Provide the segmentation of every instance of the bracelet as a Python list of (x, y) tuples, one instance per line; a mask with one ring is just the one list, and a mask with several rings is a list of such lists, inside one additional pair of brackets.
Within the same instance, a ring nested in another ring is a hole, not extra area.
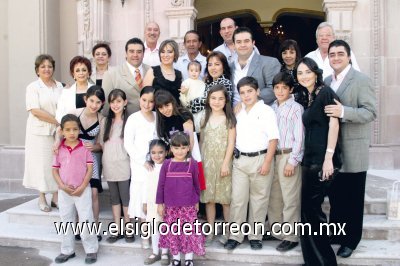
[(327, 148), (326, 151), (326, 152), (330, 153), (334, 153), (334, 149)]

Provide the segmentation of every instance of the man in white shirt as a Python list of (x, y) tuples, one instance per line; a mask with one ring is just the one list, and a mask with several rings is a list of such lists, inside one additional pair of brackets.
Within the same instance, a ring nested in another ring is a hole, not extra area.
[(237, 52), (237, 59), (231, 64), (232, 82), (234, 86), (234, 98), (233, 102), (235, 106), (241, 100), (236, 86), (241, 78), (248, 76), (254, 77), (258, 82), (260, 90), (260, 97), (264, 100), (264, 104), (271, 105), (276, 98), (273, 91), (272, 84), (273, 77), (280, 72), (281, 65), (277, 59), (269, 56), (264, 56), (257, 54), (254, 48), (255, 42), (251, 30), (246, 27), (239, 27), (234, 31), (233, 38), (235, 49)]
[(199, 33), (195, 30), (191, 30), (185, 33), (184, 40), (184, 45), (186, 49), (187, 53), (182, 56), (180, 56), (174, 66), (174, 68), (180, 70), (182, 73), (183, 80), (185, 80), (189, 77), (188, 74), (188, 64), (192, 61), (197, 61), (201, 64), (201, 68), (200, 79), (203, 79), (205, 71), (206, 65), (206, 57), (201, 54), (199, 50), (202, 44)]
[(159, 48), (160, 44), (158, 41), (160, 34), (160, 29), (159, 25), (155, 22), (150, 22), (145, 26), (144, 39), (145, 37), (144, 48), (145, 46), (144, 52), (144, 56), (143, 63), (148, 65), (151, 66), (156, 66), (160, 64), (159, 53)]
[[(144, 43), (138, 38), (132, 38), (125, 44), (126, 57), (126, 61), (119, 66), (104, 73), (102, 86), (105, 92), (106, 98), (112, 89), (118, 88), (122, 90), (126, 93), (128, 102), (127, 107), (128, 115), (140, 110), (139, 103), (139, 95), (142, 88), (143, 79), (147, 71), (150, 67), (142, 63), (144, 54)], [(107, 115), (109, 108), (107, 101), (103, 108), (103, 114)]]
[[(220, 34), (224, 41), (220, 46), (216, 47), (213, 51), (217, 51), (221, 52), (225, 55), (230, 65), (233, 62), (237, 59), (237, 53), (236, 53), (234, 44), (233, 39), (233, 34), (234, 32), (238, 27), (235, 22), (232, 18), (224, 18), (220, 23)], [(260, 55), (259, 51), (256, 46), (254, 46), (254, 49), (258, 55), (259, 53)]]
[[(329, 76), (333, 73), (333, 70), (329, 63), (328, 54), (328, 48), (330, 43), (335, 40), (335, 33), (333, 27), (330, 23), (326, 22), (321, 22), (318, 26), (316, 30), (316, 40), (318, 47), (317, 49), (308, 53), (305, 57), (308, 57), (314, 60), (318, 64), (319, 68), (323, 70), (323, 80)], [(360, 71), (360, 69), (353, 53), (351, 53), (351, 61), (352, 67), (358, 71)]]

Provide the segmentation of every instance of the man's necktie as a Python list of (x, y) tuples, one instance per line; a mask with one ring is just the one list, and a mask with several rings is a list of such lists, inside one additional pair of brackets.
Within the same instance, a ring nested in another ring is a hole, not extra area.
[(140, 89), (142, 88), (142, 84), (143, 82), (140, 71), (139, 69), (135, 69), (136, 76), (135, 77), (135, 81)]

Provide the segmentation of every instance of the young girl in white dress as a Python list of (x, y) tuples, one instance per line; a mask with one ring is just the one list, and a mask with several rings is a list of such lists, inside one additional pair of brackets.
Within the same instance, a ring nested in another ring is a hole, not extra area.
[[(150, 141), (156, 137), (156, 117), (155, 112), (152, 111), (154, 107), (154, 89), (150, 86), (145, 86), (140, 93), (140, 111), (131, 114), (126, 122), (124, 136), (124, 146), (130, 157), (131, 176), (130, 193), (130, 198), (128, 212), (130, 218), (140, 218), (141, 222), (145, 222), (146, 215), (144, 214), (143, 209), (145, 180), (147, 175), (146, 162), (146, 157)], [(149, 248), (149, 243), (148, 239), (142, 239), (142, 248)]]

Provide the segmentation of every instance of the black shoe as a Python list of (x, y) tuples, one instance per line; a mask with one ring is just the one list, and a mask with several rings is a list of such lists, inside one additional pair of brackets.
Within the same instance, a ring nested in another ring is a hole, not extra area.
[(107, 242), (111, 244), (116, 242), (118, 240), (124, 238), (124, 236), (122, 235), (113, 235), (109, 236), (106, 240)]
[(182, 261), (178, 260), (173, 259), (171, 265), (174, 266), (181, 266), (181, 262)]
[(258, 250), (262, 249), (263, 245), (261, 240), (250, 240), (249, 243), (250, 241), (250, 246), (252, 250)]
[(55, 262), (58, 263), (62, 263), (67, 262), (70, 258), (74, 258), (75, 257), (75, 253), (69, 254), (71, 255), (67, 255), (60, 253), (62, 254), (60, 254), (55, 258)]
[(125, 242), (128, 243), (133, 243), (135, 241), (135, 237), (132, 233), (132, 235), (128, 235), (126, 234), (124, 235), (125, 239)]
[(339, 249), (337, 253), (337, 256), (339, 256), (343, 258), (346, 258), (351, 256), (353, 251), (352, 249), (342, 245)]
[(87, 264), (92, 264), (96, 262), (97, 260), (97, 253), (89, 253), (86, 255), (85, 262)]
[(228, 250), (232, 250), (236, 248), (240, 243), (238, 241), (231, 239), (227, 239), (229, 240), (225, 243), (224, 248)]
[(101, 235), (97, 235), (97, 239), (99, 243), (102, 239), (102, 236)]
[(273, 241), (277, 240), (276, 241), (280, 240), (272, 235), (264, 234), (262, 240), (265, 241), (270, 241), (275, 240)]
[(281, 251), (288, 251), (294, 248), (298, 245), (298, 242), (294, 242), (285, 240), (283, 241), (277, 246), (276, 250)]
[(75, 237), (76, 242), (77, 241), (81, 240), (81, 238), (80, 234), (76, 234)]

